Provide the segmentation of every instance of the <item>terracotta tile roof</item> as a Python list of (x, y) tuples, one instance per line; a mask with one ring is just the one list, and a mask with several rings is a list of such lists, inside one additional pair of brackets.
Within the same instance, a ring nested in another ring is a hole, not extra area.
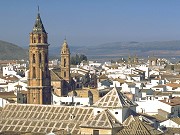
[(28, 92), (29, 91), (23, 90), (20, 91), (21, 94), (25, 94), (25, 96)]
[(79, 125), (84, 122), (88, 120), (88, 118), (92, 117), (93, 115), (93, 108), (89, 107), (78, 107), (62, 106), (42, 105), (21, 104), (7, 104), (3, 109), (0, 116), (0, 133), (8, 131), (19, 132), (21, 133), (25, 132), (40, 133), (46, 134), (52, 131), (58, 131), (69, 130), (71, 134), (80, 134), (80, 129)]
[(136, 84), (132, 82), (127, 82), (125, 83), (129, 86), (135, 86)]
[(108, 79), (108, 77), (104, 74), (102, 74), (102, 75), (97, 78), (99, 79)]
[(154, 91), (153, 94), (155, 96), (168, 96), (172, 95), (172, 92), (164, 92), (158, 91)]
[(125, 83), (126, 81), (123, 79), (117, 78), (113, 80), (116, 81), (117, 81), (121, 83)]
[(128, 117), (123, 123), (124, 127), (123, 125), (123, 129), (118, 132), (117, 135), (127, 135), (125, 134), (129, 135), (127, 134), (131, 135), (129, 134), (138, 135), (154, 135), (163, 134), (160, 131), (156, 130), (156, 129), (145, 122), (138, 117), (133, 117), (132, 115)]
[(71, 73), (71, 77), (83, 77), (84, 75), (77, 73)]
[(131, 74), (128, 75), (131, 77), (141, 77), (139, 75)]
[(170, 119), (179, 125), (180, 125), (180, 118), (178, 117), (175, 117), (173, 118)]
[(80, 127), (86, 127), (97, 128), (101, 128), (105, 129), (103, 128), (107, 129), (105, 128), (110, 129), (120, 127), (122, 126), (118, 120), (109, 112), (111, 111), (105, 110), (103, 111), (92, 118), (88, 119), (86, 122), (81, 124)]
[(104, 96), (96, 102), (93, 106), (97, 107), (108, 108), (121, 108), (133, 106), (137, 106), (137, 104), (127, 98), (124, 94), (117, 90), (117, 88), (115, 87)]
[(164, 134), (165, 135), (178, 135), (180, 132), (180, 128), (171, 128), (169, 126)]
[(174, 79), (179, 78), (180, 80), (180, 76), (178, 75), (166, 74), (162, 74), (161, 77), (163, 79), (168, 79), (168, 80), (170, 79)]
[(160, 121), (158, 122), (162, 122), (168, 119), (164, 117), (159, 115), (160, 114), (155, 114), (157, 115), (152, 115), (155, 119), (156, 117), (156, 120)]
[(61, 81), (62, 79), (63, 78), (59, 75), (60, 73), (58, 71), (54, 70), (50, 70), (51, 80), (54, 81)]
[(176, 83), (169, 83), (165, 85), (168, 86), (169, 86), (173, 88), (177, 88), (180, 87), (180, 84)]
[(169, 105), (172, 106), (180, 105), (180, 97), (172, 97), (172, 98), (161, 100), (159, 100), (159, 101)]
[(167, 85), (158, 85), (153, 87), (151, 88), (163, 88)]
[(18, 79), (17, 77), (13, 75), (9, 75), (1, 78), (8, 81), (16, 82), (19, 81), (19, 77)]
[(16, 98), (17, 96), (13, 93), (15, 92), (0, 92), (0, 98), (5, 98), (3, 99), (12, 98)]

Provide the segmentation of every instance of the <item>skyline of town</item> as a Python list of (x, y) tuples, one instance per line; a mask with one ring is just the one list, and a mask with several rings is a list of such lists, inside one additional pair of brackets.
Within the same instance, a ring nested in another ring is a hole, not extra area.
[[(5, 26), (9, 26), (2, 30), (9, 40), (16, 38), (18, 42), (20, 35), (22, 43), (27, 40), (26, 50), (18, 46), (0, 40), (0, 81), (0, 134), (5, 135), (76, 135), (80, 134), (89, 135), (140, 135), (168, 135), (175, 134), (179, 135), (180, 131), (180, 61), (174, 57), (179, 57), (180, 51), (180, 41), (150, 42), (118, 42), (96, 46), (87, 47), (88, 43), (93, 44), (97, 43), (101, 41), (105, 42), (116, 39), (120, 40), (120, 29), (124, 29), (123, 40), (132, 38), (144, 40), (153, 38), (169, 40), (177, 34), (173, 29), (178, 27), (172, 24), (178, 23), (178, 20), (170, 22), (179, 15), (173, 13), (178, 9), (172, 8), (175, 3), (171, 4), (166, 0), (166, 6), (158, 2), (152, 1), (145, 4), (138, 1), (135, 7), (129, 5), (130, 2), (117, 1), (113, 2), (109, 5), (109, 1), (99, 1), (93, 3), (85, 1), (81, 3), (76, 7), (72, 5), (68, 7), (64, 6), (70, 1), (57, 2), (52, 10), (50, 2), (43, 0), (37, 1), (36, 13), (31, 10), (25, 11), (21, 14), (14, 13), (15, 21), (3, 20)], [(58, 4), (62, 4), (63, 10), (68, 10), (63, 19), (62, 23), (58, 23), (59, 16), (50, 11), (59, 11)], [(50, 43), (57, 53), (57, 57), (50, 58)], [(64, 37), (60, 34), (63, 42), (55, 36), (61, 28), (65, 34), (67, 32)], [(93, 56), (100, 57), (105, 61), (99, 61), (88, 59), (87, 56)], [(29, 21), (32, 15), (24, 15), (29, 12), (37, 14), (33, 21)], [(80, 47), (74, 52), (70, 50), (75, 50), (75, 44), (81, 45), (84, 41), (85, 46)], [(119, 60), (106, 60), (107, 56), (115, 57)], [(19, 10), (28, 8), (21, 2)], [(10, 36), (7, 32), (11, 30), (12, 35), (16, 31), (16, 36)], [(27, 37), (21, 35), (21, 31), (26, 31)], [(29, 0), (29, 8), (35, 6)], [(119, 13), (120, 6), (124, 12), (120, 14), (112, 14)], [(171, 29), (175, 34), (169, 37)], [(14, 30), (19, 26), (18, 25), (22, 27), (18, 31)], [(177, 61), (176, 63), (172, 62), (168, 57)], [(151, 15), (158, 20), (152, 21)], [(39, 9), (39, 5), (42, 5), (42, 13)], [(126, 55), (131, 51), (135, 55)], [(2, 18), (6, 18), (11, 11), (7, 10), (7, 16)], [(55, 42), (58, 42), (58, 46), (54, 48)], [(124, 14), (127, 5), (127, 13), (130, 15)], [(77, 4), (79, 0), (70, 3)], [(18, 8), (13, 6), (12, 10)], [(111, 7), (108, 11), (106, 7)], [(159, 55), (154, 55), (155, 51)], [(162, 23), (163, 19), (167, 21)], [(45, 6), (48, 10), (44, 10)], [(170, 16), (172, 12), (174, 16)], [(151, 6), (146, 6), (151, 3)], [(143, 58), (139, 57), (141, 54)], [(84, 54), (81, 53), (85, 50)]]
[(159, 1), (141, 1), (143, 0), (135, 1), (120, 1), (116, 0), (112, 1), (83, 1), (79, 0), (75, 1), (70, 0), (68, 1), (59, 1), (55, 0), (51, 2), (49, 1), (44, 1), (40, 0), (36, 1), (27, 1), (19, 0), (18, 2), (7, 0), (1, 1), (0, 10), (1, 20), (0, 24), (1, 30), (6, 33), (1, 34), (1, 40), (2, 40), (14, 43), (20, 46), (28, 46), (28, 35), (32, 28), (37, 11), (37, 5), (41, 6), (40, 7), (40, 12), (45, 26), (49, 34), (49, 43), (53, 46), (59, 46), (62, 42), (65, 37), (66, 36), (70, 45), (73, 46), (82, 46), (97, 45), (103, 43), (121, 41), (151, 41), (178, 40), (180, 33), (179, 27), (180, 21), (180, 10), (179, 12), (180, 3), (178, 0), (170, 1), (171, 0)]

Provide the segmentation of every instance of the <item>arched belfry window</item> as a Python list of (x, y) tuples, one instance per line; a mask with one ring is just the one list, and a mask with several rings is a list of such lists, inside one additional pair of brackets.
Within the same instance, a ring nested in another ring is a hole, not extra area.
[(45, 59), (45, 63), (48, 63), (48, 55), (46, 54), (44, 55)]
[(41, 63), (42, 59), (41, 53), (39, 53), (39, 63)]
[(43, 36), (43, 42), (46, 43), (47, 43), (47, 37), (45, 36)]
[(34, 64), (35, 62), (35, 54), (33, 54), (32, 61)]
[(38, 43), (41, 43), (41, 35), (38, 35)]
[(64, 59), (64, 67), (66, 67), (66, 59)]
[(36, 38), (34, 36), (33, 41), (33, 43), (36, 43)]
[(36, 78), (36, 70), (34, 66), (33, 69), (33, 78)]
[(66, 77), (66, 71), (64, 71), (64, 77)]

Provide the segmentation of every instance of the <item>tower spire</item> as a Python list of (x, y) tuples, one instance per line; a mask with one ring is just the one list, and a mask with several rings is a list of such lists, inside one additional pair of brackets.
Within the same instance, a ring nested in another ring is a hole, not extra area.
[(64, 42), (65, 43), (67, 43), (66, 37), (65, 35)]
[(38, 15), (40, 13), (39, 10), (39, 4), (38, 7)]
[(38, 7), (38, 12), (36, 20), (33, 28), (33, 32), (36, 33), (42, 33), (42, 32), (46, 33), (46, 32), (41, 19), (39, 9), (39, 4)]

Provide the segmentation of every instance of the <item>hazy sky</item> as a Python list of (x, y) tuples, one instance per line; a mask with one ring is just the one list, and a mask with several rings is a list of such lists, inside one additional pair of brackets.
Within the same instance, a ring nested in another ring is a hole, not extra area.
[(62, 43), (66, 35), (69, 45), (73, 46), (78, 45), (97, 45), (102, 43), (124, 41), (153, 41), (176, 40), (180, 40), (180, 0), (0, 0), (0, 40), (8, 41), (16, 44), (20, 46), (29, 46), (29, 34), (33, 27), (37, 14), (37, 5), (41, 6), (40, 7), (40, 12), (42, 21), (49, 36), (49, 43), (53, 46), (60, 46)]

